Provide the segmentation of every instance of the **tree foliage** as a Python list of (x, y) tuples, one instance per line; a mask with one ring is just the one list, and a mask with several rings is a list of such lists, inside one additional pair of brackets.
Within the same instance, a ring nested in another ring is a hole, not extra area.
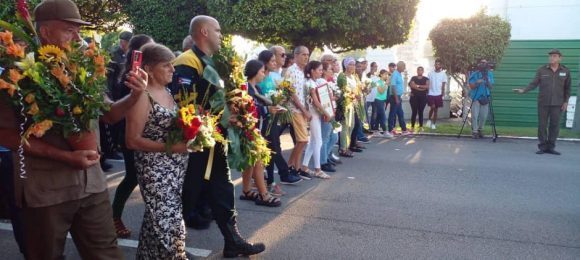
[(207, 12), (219, 20), (225, 32), (236, 34), (262, 42), (279, 43), (286, 43), (294, 46), (304, 45), (310, 48), (328, 46), (335, 51), (345, 51), (370, 47), (389, 47), (406, 41), (416, 12), (418, 0), (353, 0), (331, 1), (309, 0), (271, 0), (249, 1), (216, 0), (207, 2)]
[(505, 50), (508, 46), (511, 35), (511, 26), (509, 22), (498, 16), (490, 16), (485, 14), (483, 10), (473, 16), (465, 19), (447, 19), (440, 22), (430, 33), (435, 56), (440, 59), (448, 74), (450, 75), (464, 87), (467, 80), (465, 78), (471, 66), (475, 65), (479, 59), (484, 58), (491, 62), (500, 62), (503, 56)]
[(162, 1), (156, 0), (119, 0), (123, 7), (123, 11), (127, 14), (129, 21), (132, 25), (135, 33), (143, 33), (151, 36), (156, 41), (164, 44), (174, 50), (181, 50), (181, 46), (182, 40), (189, 34), (189, 23), (194, 16), (200, 14), (207, 14), (205, 10), (205, 1), (197, 0), (191, 0), (187, 1), (179, 0), (166, 0)]
[[(93, 25), (89, 28), (104, 32), (117, 30), (115, 29), (126, 22), (127, 18), (121, 10), (121, 4), (116, 0), (75, 0), (80, 12), (82, 19), (89, 22)], [(15, 14), (16, 0), (4, 0), (0, 2), (0, 19), (10, 22), (14, 22)], [(29, 0), (28, 3), (30, 14), (33, 15), (33, 11), (36, 5), (42, 1), (40, 0)]]

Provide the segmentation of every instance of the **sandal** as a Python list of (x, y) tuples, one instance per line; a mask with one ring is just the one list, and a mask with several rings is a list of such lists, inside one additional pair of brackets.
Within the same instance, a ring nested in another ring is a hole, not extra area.
[(350, 152), (342, 150), (340, 151), (339, 152), (339, 156), (341, 157), (345, 157), (350, 158), (354, 157), (352, 153), (353, 152)]
[(256, 201), (257, 197), (258, 199), (259, 194), (257, 191), (253, 190), (248, 190), (250, 191), (242, 191), (242, 193), (239, 198), (240, 198), (240, 200)]
[(258, 197), (255, 201), (256, 206), (257, 205), (271, 207), (277, 207), (281, 205), (281, 201), (280, 199), (270, 195), (271, 194), (266, 193), (265, 195), (259, 194), (258, 193)]
[(131, 232), (124, 224), (121, 219), (116, 219), (115, 217), (114, 222), (114, 226), (116, 230), (116, 234), (118, 238), (129, 238), (131, 234)]
[(325, 171), (319, 170), (321, 171), (317, 171), (313, 172), (313, 175), (318, 178), (325, 179), (329, 179), (332, 177), (324, 172)]

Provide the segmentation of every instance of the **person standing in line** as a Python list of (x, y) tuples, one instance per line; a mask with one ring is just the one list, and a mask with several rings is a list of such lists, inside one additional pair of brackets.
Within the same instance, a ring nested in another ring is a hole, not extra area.
[(423, 113), (427, 103), (427, 92), (429, 88), (429, 78), (423, 76), (424, 68), (420, 66), (417, 69), (417, 76), (412, 77), (409, 83), (411, 90), (410, 104), (412, 109), (411, 124), (411, 129), (415, 130), (417, 116), (419, 121), (418, 130), (423, 132)]
[(391, 108), (389, 114), (388, 121), (389, 119), (389, 132), (394, 136), (400, 134), (395, 130), (396, 122), (397, 117), (402, 131), (401, 135), (408, 135), (409, 133), (407, 129), (404, 117), (404, 112), (402, 106), (402, 95), (404, 91), (404, 81), (402, 75), (406, 68), (406, 64), (402, 61), (397, 62), (397, 68), (391, 77), (390, 83), (392, 92), (390, 104)]
[(435, 70), (430, 72), (428, 75), (429, 81), (429, 89), (427, 99), (428, 104), (430, 108), (429, 115), (429, 119), (426, 124), (427, 128), (436, 129), (436, 125), (438, 113), (439, 108), (443, 107), (443, 96), (445, 92), (445, 87), (447, 83), (447, 74), (442, 70), (442, 66), (441, 62), (438, 58), (435, 62)]
[(515, 89), (516, 93), (523, 94), (539, 87), (538, 102), (538, 139), (539, 141), (537, 154), (542, 154), (547, 153), (557, 155), (562, 154), (555, 150), (556, 142), (559, 134), (561, 114), (567, 110), (568, 103), (571, 93), (571, 79), (570, 70), (565, 66), (561, 64), (562, 54), (558, 49), (554, 49), (549, 52), (549, 63), (538, 68), (535, 77), (526, 88), (519, 89)]
[(389, 83), (389, 74), (387, 70), (381, 70), (379, 74), (379, 78), (376, 82), (372, 83), (377, 91), (374, 104), (375, 110), (377, 113), (376, 123), (382, 130), (382, 132), (379, 132), (379, 128), (376, 129), (375, 136), (386, 138), (393, 138), (393, 134), (389, 133), (388, 129), (386, 125), (387, 121), (387, 118), (385, 110), (387, 98), (387, 87)]
[(294, 49), (295, 62), (296, 63), (289, 67), (287, 73), (287, 78), (292, 82), (292, 86), (295, 90), (295, 93), (289, 103), (292, 114), (292, 125), (295, 133), (296, 143), (288, 162), (291, 172), (296, 173), (302, 178), (306, 180), (311, 180), (312, 176), (307, 172), (301, 171), (302, 159), (303, 152), (309, 140), (308, 125), (312, 117), (310, 112), (306, 103), (306, 91), (304, 90), (305, 82), (304, 70), (309, 60), (310, 52), (305, 46), (299, 46)]
[(357, 87), (357, 83), (355, 71), (356, 69), (356, 62), (353, 57), (348, 57), (343, 60), (343, 72), (338, 75), (337, 84), (341, 92), (341, 97), (338, 103), (337, 113), (342, 117), (341, 125), (342, 123), (342, 129), (340, 137), (340, 143), (339, 156), (350, 158), (354, 157), (352, 151), (349, 151), (349, 146), (352, 141), (351, 136), (354, 128), (354, 113), (355, 91)]

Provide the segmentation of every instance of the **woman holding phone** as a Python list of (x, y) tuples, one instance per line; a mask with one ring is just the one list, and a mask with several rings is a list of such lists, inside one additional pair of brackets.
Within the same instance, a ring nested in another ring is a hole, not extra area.
[(142, 224), (137, 253), (137, 259), (187, 259), (185, 251), (185, 241), (186, 235), (182, 212), (181, 192), (187, 165), (188, 155), (185, 143), (178, 143), (167, 149), (165, 144), (168, 133), (172, 126), (173, 119), (178, 111), (178, 107), (169, 91), (165, 86), (172, 81), (174, 69), (171, 62), (175, 57), (170, 49), (162, 45), (150, 42), (142, 47), (142, 68), (149, 75), (149, 79), (146, 92), (130, 111), (127, 116), (126, 137), (126, 144), (128, 148), (134, 150), (135, 164), (137, 171), (137, 178), (145, 205), (144, 218)]

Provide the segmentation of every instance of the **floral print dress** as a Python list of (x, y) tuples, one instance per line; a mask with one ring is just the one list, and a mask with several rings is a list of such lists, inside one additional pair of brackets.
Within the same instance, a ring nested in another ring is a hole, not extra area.
[[(145, 210), (140, 235), (137, 255), (137, 259), (186, 259), (185, 248), (186, 231), (182, 215), (182, 203), (181, 196), (188, 156), (187, 152), (183, 154), (176, 153), (135, 151), (135, 160), (138, 182), (145, 205)], [(149, 99), (152, 107), (143, 131), (143, 137), (152, 140), (165, 143), (173, 118), (177, 112), (176, 106), (172, 109), (165, 108), (153, 100), (149, 94)]]

